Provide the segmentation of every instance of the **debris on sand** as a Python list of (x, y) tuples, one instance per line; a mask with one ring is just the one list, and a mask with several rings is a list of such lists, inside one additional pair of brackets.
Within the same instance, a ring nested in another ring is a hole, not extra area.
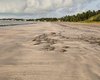
[[(33, 42), (34, 40), (34, 45), (40, 46), (42, 50), (49, 51), (58, 51), (62, 53), (68, 52), (66, 51), (71, 47), (65, 44), (67, 40), (68, 41), (72, 41), (75, 40), (78, 41), (76, 40), (88, 42), (90, 44), (96, 44), (100, 46), (100, 38), (97, 38), (94, 36), (95, 37), (91, 36), (89, 37), (85, 36), (81, 36), (77, 37), (79, 36), (70, 37), (70, 38), (67, 36), (65, 36), (59, 32), (60, 33), (52, 32), (49, 33), (44, 33), (39, 35), (35, 37), (34, 36)], [(63, 44), (63, 46), (61, 47), (59, 47), (59, 44)]]
[(67, 48), (71, 48), (69, 46), (66, 46), (62, 47), (66, 49)]
[[(61, 36), (62, 36), (60, 32), (60, 34), (55, 32), (51, 32), (47, 34), (45, 33), (44, 33), (35, 37), (34, 36), (33, 42), (34, 40), (34, 45), (41, 45), (39, 46), (43, 48), (40, 49), (47, 51), (58, 51), (63, 53), (66, 52), (69, 47), (70, 46), (64, 46), (61, 48), (56, 47), (58, 46), (53, 46), (60, 43), (61, 41), (64, 42), (63, 38), (65, 38), (65, 36), (63, 37), (62, 38), (61, 40)], [(62, 44), (62, 43), (61, 42), (61, 44)]]
[(57, 42), (57, 40), (55, 39), (47, 38), (46, 40), (48, 44), (49, 42), (52, 46), (52, 44), (56, 44)]
[(54, 51), (55, 49), (55, 47), (48, 44), (42, 47), (44, 48), (41, 49), (48, 51)]
[(52, 45), (57, 43), (57, 39), (48, 38), (50, 37), (46, 34), (42, 34), (38, 36), (37, 36), (32, 40), (37, 43), (34, 44), (40, 44), (44, 43), (51, 44)]
[(48, 35), (55, 36), (57, 36), (57, 33), (56, 32), (52, 32)]
[(91, 44), (95, 44), (100, 45), (100, 38), (90, 37), (91, 38), (87, 38), (85, 41), (90, 43)]
[(58, 50), (61, 52), (66, 52), (68, 50), (61, 48), (63, 49)]
[(48, 37), (47, 36), (46, 34), (41, 34), (41, 35), (34, 37), (33, 41), (36, 41), (41, 40), (39, 41), (44, 40)]

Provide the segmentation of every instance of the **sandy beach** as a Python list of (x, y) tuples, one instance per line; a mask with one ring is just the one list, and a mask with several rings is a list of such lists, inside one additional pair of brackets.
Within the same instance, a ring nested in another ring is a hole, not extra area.
[(35, 22), (32, 24), (23, 25), (19, 25), (4, 27), (0, 27), (0, 80), (100, 80), (100, 24), (95, 24), (97, 23), (92, 24), (78, 23), (50, 22)]

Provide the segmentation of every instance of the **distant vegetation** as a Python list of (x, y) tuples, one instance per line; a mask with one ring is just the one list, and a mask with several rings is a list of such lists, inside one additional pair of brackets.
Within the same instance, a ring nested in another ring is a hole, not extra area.
[(43, 22), (47, 21), (50, 22), (48, 21), (52, 22), (56, 21), (67, 22), (75, 22), (88, 21), (86, 22), (96, 21), (97, 22), (98, 21), (99, 23), (100, 19), (100, 10), (96, 11), (92, 10), (94, 11), (89, 10), (89, 11), (76, 14), (77, 15), (70, 15), (69, 17), (69, 15), (59, 18), (46, 18), (32, 19), (12, 19), (14, 18), (10, 19), (2, 19), (5, 20), (10, 20), (23, 21), (45, 21)]
[(89, 22), (94, 21), (100, 21), (100, 14), (98, 14), (96, 15), (91, 17), (87, 20), (85, 20)]
[[(67, 16), (60, 18), (61, 21), (67, 21), (74, 22), (85, 21), (92, 17), (93, 17), (93, 21), (100, 21), (100, 15), (100, 10), (96, 11), (92, 11), (88, 10), (90, 11), (84, 12), (79, 14), (79, 12), (77, 15)], [(95, 20), (93, 16), (97, 16), (95, 15), (99, 15), (98, 17), (95, 17)], [(92, 21), (92, 20), (91, 19), (91, 21)]]
[(69, 22), (73, 22), (86, 21), (100, 21), (100, 10), (96, 11), (90, 11), (89, 9), (89, 11), (81, 13), (79, 13), (76, 15), (66, 16), (59, 18), (47, 18), (33, 19), (28, 19), (28, 21), (52, 21), (50, 22), (56, 21)]
[(11, 18), (6, 19), (8, 18), (2, 18), (4, 19), (0, 19), (1, 20), (7, 20), (11, 21), (9, 20), (20, 21), (25, 21), (25, 19), (21, 19)]

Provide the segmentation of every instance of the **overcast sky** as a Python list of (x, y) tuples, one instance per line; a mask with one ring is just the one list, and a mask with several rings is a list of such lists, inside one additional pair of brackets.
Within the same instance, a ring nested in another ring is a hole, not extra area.
[(100, 8), (100, 0), (0, 0), (0, 18), (4, 18), (5, 16), (5, 18), (9, 17), (14, 18), (12, 17), (17, 18), (32, 18), (47, 17), (59, 17), (67, 15), (75, 14), (81, 12), (89, 10), (99, 10)]

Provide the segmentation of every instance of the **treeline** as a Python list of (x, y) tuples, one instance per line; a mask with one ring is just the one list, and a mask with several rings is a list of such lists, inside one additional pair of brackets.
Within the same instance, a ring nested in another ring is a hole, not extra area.
[(52, 22), (60, 20), (57, 18), (40, 18), (38, 19), (29, 19), (26, 21), (45, 21), (43, 22), (47, 21), (45, 22), (49, 21), (47, 22), (51, 21), (49, 22), (53, 21)]
[(84, 21), (88, 19), (93, 16), (100, 14), (100, 10), (96, 11), (92, 11), (88, 10), (90, 11), (84, 12), (79, 14), (79, 12), (77, 15), (67, 16), (60, 18), (61, 21), (68, 21), (73, 22)]
[(15, 21), (25, 21), (25, 19), (21, 19), (11, 18), (6, 19), (8, 18), (2, 18), (4, 19), (0, 19), (1, 20), (5, 20), (12, 21), (10, 20)]
[(96, 14), (100, 14), (100, 10), (96, 11), (90, 11), (89, 9), (89, 11), (81, 13), (76, 14), (78, 15), (74, 15), (68, 16), (70, 15), (66, 16), (65, 16), (61, 18), (47, 18), (33, 19), (29, 19), (26, 21), (52, 21), (50, 22), (59, 21), (64, 21), (68, 22), (66, 21), (73, 22), (84, 21), (88, 19), (93, 16), (98, 15)]

